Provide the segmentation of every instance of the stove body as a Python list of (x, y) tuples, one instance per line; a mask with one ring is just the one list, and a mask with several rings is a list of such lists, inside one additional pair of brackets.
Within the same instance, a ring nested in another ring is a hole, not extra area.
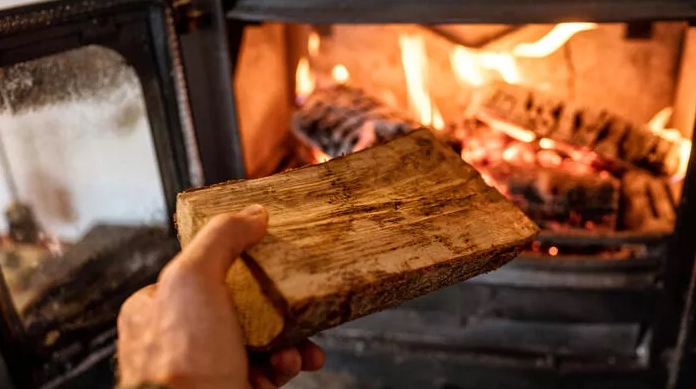
[[(171, 216), (176, 193), (190, 186), (265, 175), (332, 157), (332, 151), (301, 143), (291, 130), (294, 115), (304, 110), (307, 97), (336, 83), (363, 89), (420, 120), (406, 67), (423, 59), (401, 60), (406, 50), (402, 37), (421, 37), (430, 51), (428, 58), (434, 82), (447, 87), (430, 89), (430, 126), (439, 127), (432, 111), (439, 109), (449, 130), (471, 122), (456, 115), (470, 105), (476, 81), (458, 79), (452, 55), (460, 46), (477, 53), (475, 66), (487, 80), (484, 84), (527, 85), (508, 78), (499, 60), (515, 57), (522, 77), (540, 67), (549, 73), (560, 72), (555, 62), (520, 61), (509, 42), (537, 40), (561, 22), (600, 23), (587, 33), (608, 37), (619, 43), (603, 52), (596, 36), (584, 42), (600, 54), (579, 51), (591, 68), (604, 55), (608, 65), (628, 66), (627, 57), (638, 63), (626, 73), (637, 74), (621, 96), (631, 96), (639, 80), (651, 88), (644, 99), (608, 98), (583, 88), (583, 74), (576, 76), (575, 94), (562, 96), (562, 102), (594, 98), (600, 107), (643, 123), (664, 106), (673, 106), (672, 123), (690, 143), (696, 109), (696, 84), (690, 81), (695, 58), (689, 48), (692, 21), (696, 20), (696, 2), (671, 0), (595, 1), (555, 0), (548, 2), (438, 0), (434, 2), (382, 0), (345, 3), (327, 0), (153, 1), (47, 1), (5, 11), (0, 16), (0, 67), (5, 69), (75, 49), (96, 46), (112, 49), (136, 72), (149, 125), (165, 211)], [(327, 369), (359, 380), (358, 387), (472, 388), (477, 387), (523, 388), (626, 387), (667, 388), (692, 387), (695, 346), (693, 335), (696, 242), (692, 236), (696, 222), (696, 158), (685, 158), (667, 229), (628, 228), (626, 221), (615, 222), (608, 232), (593, 227), (605, 219), (582, 220), (582, 229), (546, 227), (536, 244), (504, 268), (398, 307), (330, 330), (316, 338), (328, 351)], [(115, 308), (103, 316), (96, 329), (89, 326), (49, 351), (27, 339), (28, 329), (18, 314), (7, 282), (2, 283), (3, 323), (2, 353), (16, 387), (93, 387), (93, 377), (112, 375), (106, 359), (113, 350)], [(97, 235), (139, 242), (146, 252), (170, 253), (173, 237), (170, 222), (159, 223), (165, 233), (97, 228), (82, 239)], [(151, 281), (164, 260), (158, 260), (143, 277), (121, 287), (111, 301), (115, 307), (124, 296)], [(118, 272), (107, 265), (123, 254), (117, 251), (100, 262), (96, 273)], [(573, 51), (568, 43), (553, 54), (561, 60)], [(91, 281), (94, 274), (82, 268), (73, 279)], [(31, 327), (50, 339), (54, 326)], [(470, 143), (459, 137), (453, 147), (461, 153)], [(311, 85), (302, 74), (305, 63), (310, 63)], [(498, 55), (496, 65), (485, 65), (490, 52)], [(628, 213), (621, 204), (617, 218), (623, 221)], [(633, 181), (620, 177), (620, 190)], [(563, 66), (563, 72), (579, 72), (578, 68)], [(549, 91), (567, 90), (554, 83)], [(337, 123), (351, 119), (340, 113)], [(658, 94), (659, 85), (671, 85)], [(615, 50), (618, 58), (607, 58)]]

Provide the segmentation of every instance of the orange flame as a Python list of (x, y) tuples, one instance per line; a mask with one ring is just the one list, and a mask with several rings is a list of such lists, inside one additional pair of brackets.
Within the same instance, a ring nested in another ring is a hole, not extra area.
[(347, 69), (344, 65), (339, 64), (339, 65), (334, 66), (332, 70), (332, 76), (335, 81), (341, 84), (345, 84), (349, 79), (350, 75)]
[(684, 178), (686, 174), (692, 146), (692, 141), (684, 137), (678, 129), (672, 128), (666, 128), (668, 123), (671, 118), (673, 110), (671, 107), (666, 107), (657, 113), (648, 123), (648, 128), (657, 136), (675, 143), (678, 147), (678, 153), (675, 157), (677, 161), (677, 171), (672, 177), (672, 181), (678, 181)]
[(432, 127), (436, 130), (442, 131), (445, 127), (445, 123), (443, 118), (437, 106), (433, 105), (433, 114)]
[(321, 41), (319, 35), (315, 32), (314, 31), (309, 34), (308, 39), (307, 46), (308, 52), (311, 57), (315, 57), (318, 55), (320, 47), (320, 43)]
[(415, 35), (399, 35), (399, 43), (401, 51), (401, 58), (406, 80), (409, 99), (409, 103), (423, 125), (430, 126), (438, 126), (444, 129), (444, 122), (437, 108), (433, 104), (427, 86), (428, 65), (425, 44), (423, 38)]
[(301, 102), (315, 90), (316, 81), (312, 73), (310, 66), (309, 61), (306, 57), (302, 57), (299, 61), (297, 66), (295, 78), (296, 95), (299, 103)]
[(481, 64), (483, 67), (497, 71), (506, 82), (511, 84), (515, 84), (519, 83), (521, 78), (517, 66), (516, 60), (511, 54), (505, 53), (500, 53), (482, 52), (479, 57)]
[(314, 159), (313, 164), (317, 164), (327, 162), (332, 159), (331, 158), (328, 154), (324, 153), (321, 149), (317, 148), (312, 148), (311, 151), (313, 159)]
[(517, 57), (540, 58), (545, 57), (556, 51), (562, 46), (574, 35), (580, 32), (595, 29), (599, 26), (595, 23), (560, 23), (553, 28), (550, 32), (536, 42), (530, 43), (521, 43), (514, 47), (512, 54)]
[(496, 72), (507, 82), (513, 84), (519, 83), (521, 79), (518, 69), (516, 59), (510, 54), (506, 53), (484, 52), (479, 52), (468, 49), (462, 46), (456, 46), (450, 53), (450, 64), (456, 77), (463, 82), (475, 86), (480, 86), (484, 85), (486, 81), (486, 70), (492, 70)]
[(450, 52), (450, 64), (455, 74), (460, 81), (475, 86), (482, 86), (485, 82), (480, 65), (476, 58), (476, 52), (473, 51), (462, 46), (457, 46)]
[(489, 114), (485, 110), (481, 110), (477, 115), (478, 119), (484, 122), (493, 129), (504, 133), (510, 137), (526, 143), (531, 143), (536, 139), (536, 135), (531, 131), (522, 128), (499, 119)]

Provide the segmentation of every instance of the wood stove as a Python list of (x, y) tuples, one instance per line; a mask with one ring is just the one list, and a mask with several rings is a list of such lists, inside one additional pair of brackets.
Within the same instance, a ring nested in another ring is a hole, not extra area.
[[(692, 333), (696, 243), (690, 235), (696, 224), (696, 162), (691, 153), (696, 102), (693, 63), (696, 59), (696, 2), (675, 0), (533, 1), (368, 1), (198, 0), (170, 1), (140, 0), (43, 2), (0, 13), (0, 64), (4, 103), (17, 118), (67, 99), (56, 92), (76, 85), (57, 82), (62, 77), (88, 81), (68, 101), (94, 99), (95, 90), (108, 97), (124, 84), (134, 86), (149, 127), (165, 214), (171, 214), (176, 192), (190, 186), (265, 175), (330, 159), (393, 138), (425, 124), (545, 229), (537, 241), (505, 268), (412, 302), (323, 333), (316, 339), (328, 350), (328, 370), (353, 377), (361, 386), (437, 388), (614, 387), (693, 387), (696, 350)], [(95, 387), (84, 377), (111, 373), (105, 359), (113, 349), (113, 319), (124, 296), (150, 281), (175, 247), (167, 216), (154, 223), (128, 222), (81, 231), (68, 256), (78, 266), (27, 310), (18, 309), (9, 268), (4, 264), (2, 354), (16, 387)], [(104, 289), (94, 298), (75, 292), (104, 282), (103, 274), (125, 280), (135, 270), (142, 276)], [(114, 81), (88, 82), (102, 69), (120, 69), (125, 62), (132, 73)], [(153, 259), (129, 273), (113, 263), (126, 263), (135, 252)], [(56, 300), (59, 305), (80, 302), (70, 314), (47, 310)], [(19, 162), (8, 152), (11, 167)], [(38, 207), (38, 220), (48, 220)]]

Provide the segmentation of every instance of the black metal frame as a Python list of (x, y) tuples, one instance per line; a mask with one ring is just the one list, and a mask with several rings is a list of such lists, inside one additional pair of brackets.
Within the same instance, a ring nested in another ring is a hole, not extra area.
[[(90, 45), (99, 45), (112, 49), (121, 54), (136, 71), (143, 91), (168, 214), (174, 215), (176, 194), (191, 186), (189, 164), (179, 108), (176, 71), (173, 66), (176, 53), (170, 43), (173, 38), (168, 32), (171, 14), (171, 10), (164, 0), (67, 0), (26, 6), (0, 12), (0, 66), (7, 66)], [(52, 377), (42, 377), (30, 346), (24, 341), (23, 326), (19, 321), (0, 269), (0, 348), (12, 380), (17, 388), (37, 388)]]
[[(578, 277), (578, 269), (549, 269), (548, 265), (522, 260), (495, 273), (442, 293), (444, 297), (427, 303), (428, 310), (441, 303), (442, 308), (436, 316), (411, 309), (410, 320), (435, 320), (431, 325), (444, 318), (437, 315), (448, 309), (457, 311), (452, 320), (465, 320), (469, 316), (475, 316), (482, 306), (499, 311), (500, 316), (571, 323), (614, 326), (635, 323), (648, 353), (644, 359), (619, 361), (612, 359), (562, 362), (550, 353), (550, 361), (506, 353), (492, 354), (479, 350), (465, 342), (438, 346), (422, 334), (401, 333), (404, 337), (380, 344), (386, 328), (379, 323), (336, 330), (325, 335), (323, 341), (334, 353), (329, 359), (329, 366), (344, 371), (347, 365), (377, 379), (380, 373), (399, 379), (418, 375), (417, 369), (402, 368), (404, 363), (424, 363), (432, 365), (428, 373), (448, 371), (450, 377), (469, 377), (497, 365), (496, 377), (515, 371), (531, 374), (542, 387), (583, 387), (587, 385), (626, 385), (632, 382), (638, 387), (664, 387), (671, 368), (679, 378), (671, 380), (677, 383), (686, 382), (682, 375), (694, 368), (682, 368), (696, 358), (684, 351), (695, 347), (694, 335), (684, 332), (693, 327), (694, 297), (687, 301), (689, 287), (696, 288), (691, 278), (696, 252), (696, 241), (689, 231), (696, 231), (696, 147), (692, 152), (673, 235), (648, 237), (618, 236), (596, 240), (601, 244), (638, 243), (658, 248), (650, 254), (660, 258), (649, 263), (626, 262), (632, 269), (607, 267), (589, 269), (581, 263), (583, 277)], [(408, 1), (388, 0), (341, 2), (327, 0), (305, 0), (290, 2), (282, 0), (239, 0), (227, 2), (227, 16), (235, 28), (242, 28), (244, 23), (269, 21), (312, 23), (556, 23), (560, 21), (635, 22), (654, 20), (696, 20), (696, 0), (605, 0), (599, 1), (553, 0), (536, 2), (471, 0), (462, 5), (462, 0)], [(529, 294), (527, 310), (514, 312), (515, 307), (495, 304), (503, 301), (506, 293), (508, 297)], [(562, 286), (547, 284), (559, 277), (565, 281), (600, 277), (604, 281)], [(562, 305), (578, 303), (596, 313), (577, 316), (576, 312), (563, 312)], [(523, 276), (518, 273), (535, 266), (540, 270), (534, 279), (524, 278), (530, 285), (516, 285)], [(445, 359), (434, 364), (433, 358), (419, 358), (418, 354), (427, 353), (430, 346)], [(398, 313), (385, 312), (381, 318), (396, 325), (403, 322)], [(556, 305), (548, 307), (534, 299), (546, 294)], [(480, 387), (490, 374), (482, 376), (470, 387)], [(354, 350), (358, 344), (375, 350)], [(463, 291), (466, 304), (456, 301)], [(375, 363), (359, 362), (358, 355)], [(467, 360), (461, 364), (451, 363), (455, 359)], [(488, 365), (479, 363), (486, 360), (496, 362)], [(571, 330), (562, 336), (574, 336)], [(460, 348), (452, 355), (451, 347)], [(415, 345), (420, 352), (410, 352)], [(483, 337), (497, 335), (488, 332)]]
[(344, 1), (326, 0), (236, 0), (228, 8), (228, 17), (251, 21), (262, 21), (271, 20), (289, 22), (322, 23), (408, 23), (431, 24), (464, 23), (496, 23), (515, 24), (538, 23), (556, 23), (563, 21), (626, 22), (649, 20), (684, 20), (696, 17), (696, 0), (547, 0), (528, 1), (506, 0), (366, 0)]
[(206, 184), (213, 184), (229, 180), (245, 178), (245, 169), (233, 83), (237, 56), (242, 38), (242, 27), (230, 28), (226, 22), (222, 5), (220, 0), (192, 0), (178, 12), (180, 19), (178, 28), (180, 35), (181, 51), (184, 64), (198, 146)]

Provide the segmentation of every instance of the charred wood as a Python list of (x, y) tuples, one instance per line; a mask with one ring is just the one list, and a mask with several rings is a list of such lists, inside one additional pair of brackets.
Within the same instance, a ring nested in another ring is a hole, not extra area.
[(622, 182), (622, 203), (623, 207), (622, 218), (622, 227), (631, 230), (638, 230), (648, 232), (667, 232), (672, 230), (676, 217), (676, 205), (668, 183), (664, 180), (642, 171), (634, 170), (624, 175)]
[(633, 123), (607, 111), (578, 105), (568, 101), (520, 86), (500, 83), (484, 103), (481, 112), (509, 122), (533, 132), (538, 138), (547, 138), (580, 147), (585, 147), (594, 151), (601, 156), (616, 161), (621, 161), (646, 170), (657, 175), (674, 175), (679, 167), (680, 146), (674, 142), (658, 136), (645, 126)]
[(573, 174), (561, 168), (536, 167), (532, 168), (507, 164), (502, 164), (488, 170), (495, 179), (506, 184), (510, 198), (518, 206), (533, 220), (543, 228), (553, 229), (566, 228), (582, 228), (612, 231), (616, 229), (619, 209), (620, 181), (609, 175)]
[(421, 125), (399, 110), (389, 106), (360, 89), (343, 85), (338, 85), (331, 87), (318, 89), (309, 96), (302, 106), (293, 116), (292, 125), (293, 132), (302, 142), (317, 148), (331, 157), (335, 157), (347, 154), (372, 145), (382, 143), (421, 127)]

